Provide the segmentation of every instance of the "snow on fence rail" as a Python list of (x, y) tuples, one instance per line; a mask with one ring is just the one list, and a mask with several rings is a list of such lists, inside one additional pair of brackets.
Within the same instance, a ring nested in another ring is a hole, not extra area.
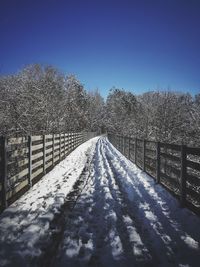
[(194, 148), (183, 145), (170, 144), (145, 140), (117, 135), (108, 134), (108, 140), (122, 153), (144, 171), (153, 177), (156, 181), (164, 186), (172, 193), (179, 198), (182, 206), (187, 206), (200, 215), (200, 148)]
[(46, 173), (50, 170), (78, 146), (92, 137), (96, 136), (96, 133), (92, 132), (78, 132), (74, 133), (66, 133), (42, 135), (19, 137), (6, 137), (4, 136), (0, 137), (0, 212), (4, 209), (18, 198), (42, 177)]

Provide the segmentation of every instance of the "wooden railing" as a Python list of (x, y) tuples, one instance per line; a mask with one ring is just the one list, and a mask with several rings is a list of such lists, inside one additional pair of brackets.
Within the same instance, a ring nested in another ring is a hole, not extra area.
[(180, 199), (181, 206), (187, 206), (200, 215), (200, 148), (194, 148), (183, 145), (170, 144), (145, 140), (118, 135), (108, 134), (108, 139), (117, 149), (140, 168), (154, 178), (156, 182), (161, 184), (167, 188), (173, 194)]
[(68, 133), (54, 134), (19, 137), (0, 137), (0, 208), (0, 212), (4, 209), (18, 198), (34, 184), (45, 174), (64, 158), (79, 145), (96, 135), (96, 133), (86, 132), (79, 132), (75, 133)]

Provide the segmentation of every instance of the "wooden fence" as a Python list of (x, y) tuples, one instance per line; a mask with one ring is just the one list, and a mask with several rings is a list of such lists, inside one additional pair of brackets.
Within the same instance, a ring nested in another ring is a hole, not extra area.
[(108, 134), (108, 139), (117, 149), (140, 168), (154, 178), (156, 182), (161, 184), (177, 197), (180, 199), (181, 206), (186, 206), (190, 208), (198, 214), (200, 214), (200, 148), (194, 148), (183, 145), (170, 144), (145, 140), (117, 135)]
[(96, 135), (96, 133), (80, 132), (76, 133), (67, 133), (32, 136), (18, 137), (0, 137), (0, 208), (0, 212), (17, 199), (34, 184), (45, 174), (64, 158), (79, 145)]

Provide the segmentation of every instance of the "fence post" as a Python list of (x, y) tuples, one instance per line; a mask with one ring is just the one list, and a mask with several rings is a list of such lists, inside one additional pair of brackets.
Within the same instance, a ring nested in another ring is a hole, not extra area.
[(7, 206), (7, 200), (6, 196), (7, 188), (7, 138), (3, 136), (1, 138), (1, 144), (2, 152), (1, 150), (2, 169), (2, 175), (1, 179), (2, 185), (2, 206), (4, 210)]
[(66, 156), (66, 134), (64, 132), (64, 159)]
[(185, 206), (186, 196), (186, 175), (187, 171), (186, 162), (186, 147), (185, 145), (181, 145), (181, 178), (180, 176), (181, 181), (181, 185), (180, 189), (181, 195), (181, 206), (183, 207)]
[(59, 133), (59, 161), (61, 161), (61, 133)]
[(46, 137), (47, 136), (43, 135), (43, 172), (45, 175), (46, 171)]
[(128, 158), (130, 161), (130, 136), (128, 139)]
[(32, 182), (31, 178), (32, 174), (32, 136), (28, 136), (28, 151), (29, 155), (28, 166), (28, 181), (29, 187), (32, 187)]
[(54, 137), (54, 133), (52, 136), (52, 166), (54, 166), (54, 142), (55, 144)]
[(134, 162), (137, 166), (137, 138), (135, 138), (135, 143), (134, 156)]
[(159, 183), (160, 183), (160, 142), (157, 142), (156, 145), (156, 182)]
[[(71, 152), (71, 133), (69, 133), (69, 152)], [(84, 138), (83, 143), (85, 140)]]
[(146, 141), (144, 138), (143, 143), (143, 171), (145, 171), (145, 160), (146, 146)]
[(123, 150), (121, 151), (123, 151), (123, 155), (125, 155), (125, 141), (126, 139), (125, 138), (127, 137), (123, 136), (122, 137)]
[(74, 150), (74, 132), (72, 135), (72, 150)]
[(77, 133), (75, 133), (74, 136), (74, 150), (76, 148), (77, 138)]

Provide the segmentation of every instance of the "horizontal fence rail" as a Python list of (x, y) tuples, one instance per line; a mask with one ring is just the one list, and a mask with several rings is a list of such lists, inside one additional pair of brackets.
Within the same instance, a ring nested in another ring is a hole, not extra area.
[(182, 145), (170, 144), (145, 140), (118, 135), (108, 134), (108, 139), (117, 149), (140, 168), (154, 178), (156, 182), (161, 184), (169, 190), (174, 195), (180, 199), (181, 206), (187, 206), (198, 214), (200, 214), (200, 148), (193, 148)]
[(62, 160), (79, 145), (97, 135), (95, 132), (69, 132), (71, 133), (66, 133), (42, 135), (19, 137), (0, 137), (0, 207), (0, 211), (4, 210), (9, 205), (17, 199), (33, 185), (44, 175), (54, 167), (58, 163)]

